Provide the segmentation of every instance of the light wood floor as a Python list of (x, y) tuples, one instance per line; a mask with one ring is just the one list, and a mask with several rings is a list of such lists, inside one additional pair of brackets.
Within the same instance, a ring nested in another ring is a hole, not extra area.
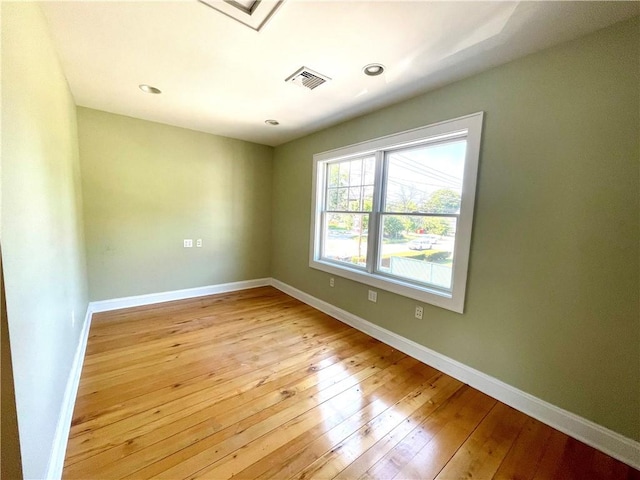
[(640, 479), (639, 473), (599, 452), (362, 333), (270, 287), (94, 315), (66, 457), (64, 478), (98, 479), (191, 478), (224, 479), (228, 478), (445, 479), (469, 478), (478, 479)]

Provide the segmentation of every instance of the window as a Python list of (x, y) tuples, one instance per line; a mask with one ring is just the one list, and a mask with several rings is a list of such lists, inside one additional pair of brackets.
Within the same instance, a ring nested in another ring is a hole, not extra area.
[(463, 313), (483, 113), (468, 116), (314, 155), (310, 266), (324, 271), (458, 312)]

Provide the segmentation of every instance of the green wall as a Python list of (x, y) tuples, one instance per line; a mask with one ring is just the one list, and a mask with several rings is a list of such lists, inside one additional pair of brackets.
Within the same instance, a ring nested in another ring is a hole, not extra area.
[[(640, 441), (639, 182), (640, 136), (640, 25), (637, 18), (570, 43), (521, 59), (424, 95), (277, 147), (274, 155), (272, 276), (286, 283), (534, 395), (634, 439)], [(311, 197), (312, 154), (478, 111), (486, 112), (483, 136), (465, 313), (461, 314), (426, 305), (422, 322), (413, 318), (415, 301), (379, 290), (377, 304), (367, 302), (367, 286), (336, 277), (336, 288), (328, 287), (329, 274), (308, 268)]]
[[(76, 107), (51, 43), (44, 17), (35, 3), (2, 2), (2, 198), (0, 226), (8, 321), (22, 459), (26, 478), (45, 478), (64, 393), (88, 301), (182, 289), (271, 276), (559, 406), (631, 438), (640, 441), (640, 64), (640, 20), (636, 19), (475, 76), (430, 93), (274, 148)], [(427, 305), (422, 322), (413, 319), (414, 301), (379, 290), (377, 304), (366, 302), (367, 286), (336, 277), (335, 289), (328, 286), (329, 275), (308, 267), (312, 154), (481, 110), (486, 112), (465, 314), (461, 315)], [(182, 248), (183, 238), (203, 239), (204, 247)]]
[(6, 300), (23, 469), (25, 478), (45, 478), (68, 379), (87, 309), (86, 269), (75, 105), (48, 33), (46, 21), (37, 3), (2, 2), (2, 208), (1, 225), (3, 266), (5, 278)]
[[(90, 293), (92, 301), (211, 285), (270, 276), (272, 148), (265, 146), (84, 108), (78, 108), (79, 137)], [(183, 239), (193, 239), (194, 248), (183, 248)], [(198, 237), (204, 241), (202, 249), (194, 246)]]

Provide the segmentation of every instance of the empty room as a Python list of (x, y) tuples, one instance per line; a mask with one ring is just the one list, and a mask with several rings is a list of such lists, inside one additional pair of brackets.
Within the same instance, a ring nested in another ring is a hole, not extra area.
[(640, 2), (518, 2), (237, 0), (117, 1), (1, 1), (1, 103), (2, 479), (541, 479), (640, 479)]

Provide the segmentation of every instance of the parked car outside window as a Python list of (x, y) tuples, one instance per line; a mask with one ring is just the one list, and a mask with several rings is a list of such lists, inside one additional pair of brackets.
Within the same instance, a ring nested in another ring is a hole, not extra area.
[(409, 242), (408, 247), (411, 250), (425, 250), (432, 249), (433, 245), (433, 241), (431, 239), (425, 238), (419, 238), (421, 239), (416, 239)]

